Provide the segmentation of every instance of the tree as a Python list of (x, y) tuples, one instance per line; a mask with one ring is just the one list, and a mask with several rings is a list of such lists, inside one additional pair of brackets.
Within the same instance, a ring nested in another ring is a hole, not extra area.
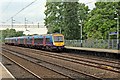
[(117, 28), (116, 27), (117, 23), (116, 25), (116, 21), (117, 20), (113, 19), (117, 17), (115, 13), (116, 9), (119, 5), (118, 6), (118, 2), (96, 2), (95, 4), (96, 8), (93, 9), (89, 14), (87, 18), (87, 20), (85, 24), (84, 31), (87, 35), (88, 38), (101, 39), (107, 39), (109, 34), (109, 32), (116, 32)]
[(7, 29), (5, 30), (0, 30), (1, 34), (2, 33), (0, 37), (0, 38), (3, 42), (5, 38), (8, 37), (13, 37), (24, 36), (23, 31), (18, 31), (17, 33), (15, 29)]
[[(83, 30), (81, 30), (81, 28), (84, 29), (84, 24), (85, 24), (87, 18), (88, 13), (90, 10), (89, 10), (88, 6), (85, 5), (85, 4), (82, 3), (79, 3), (79, 5), (78, 5), (79, 7), (78, 8), (79, 10), (78, 10), (79, 25), (80, 25), (80, 27), (82, 27), (80, 28), (80, 33), (82, 33), (82, 35), (79, 36), (84, 36), (82, 38), (85, 39), (86, 36), (86, 33)], [(82, 32), (81, 31), (82, 31)]]
[(20, 36), (25, 36), (25, 34), (23, 34), (23, 31), (17, 31), (15, 36), (17, 37)]
[(59, 11), (59, 7), (58, 7), (60, 4), (60, 2), (49, 2), (49, 0), (46, 4), (47, 9), (46, 9), (44, 13), (45, 13), (46, 17), (44, 20), (45, 20), (45, 25), (48, 29), (48, 33), (52, 33), (59, 32), (59, 24), (58, 26), (59, 22), (58, 23), (59, 19), (59, 14), (60, 16)]
[(80, 39), (80, 34), (79, 36), (80, 30), (79, 24), (78, 13), (78, 2), (66, 2), (63, 4), (64, 8), (64, 17), (63, 22), (64, 20), (64, 34), (66, 39)]
[(79, 5), (78, 0), (74, 1), (76, 0), (73, 1), (75, 2), (72, 2), (73, 0), (69, 2), (65, 0), (62, 2), (48, 2), (46, 3), (46, 7), (47, 9), (45, 11), (46, 18), (45, 19), (45, 27), (46, 25), (48, 29), (48, 33), (51, 33), (60, 32), (61, 29), (61, 31), (65, 36), (66, 39), (80, 39), (80, 28), (79, 24), (81, 24), (80, 21), (82, 21), (82, 26), (84, 23), (84, 19), (86, 19), (85, 17), (89, 10), (88, 7), (87, 8), (84, 4), (80, 4)]

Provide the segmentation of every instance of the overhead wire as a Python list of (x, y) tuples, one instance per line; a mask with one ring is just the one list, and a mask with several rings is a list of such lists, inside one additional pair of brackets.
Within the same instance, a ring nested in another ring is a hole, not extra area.
[[(1, 10), (3, 11), (0, 12), (2, 15), (3, 16), (5, 11), (7, 10), (9, 6), (12, 2), (14, 0), (10, 0), (12, 1), (9, 1), (5, 8)], [(4, 23), (6, 22), (1, 22)], [(0, 19), (0, 21), (1, 21), (1, 20)]]
[[(27, 18), (27, 16), (30, 16), (32, 11), (32, 14), (35, 14), (36, 15), (36, 14), (39, 14), (38, 10), (37, 10), (37, 12), (33, 10), (40, 9), (41, 6), (40, 6), (40, 2), (35, 2), (34, 4), (36, 5), (32, 5), (32, 8), (31, 7), (27, 10), (27, 13), (26, 13), (26, 11), (25, 12), (22, 12), (22, 15), (24, 15), (23, 17), (19, 16), (17, 18), (23, 18), (24, 20), (25, 18), (29, 19), (28, 21), (28, 23), (33, 23), (33, 21), (30, 21), (31, 19), (30, 18), (32, 18), (33, 19), (33, 16), (31, 16), (31, 17)], [(29, 13), (28, 15), (27, 13)], [(25, 15), (27, 15), (25, 16)], [(36, 4), (37, 3), (37, 4)], [(44, 12), (43, 12), (44, 13)], [(37, 18), (38, 18), (38, 17)]]
[[(8, 19), (7, 18), (6, 22), (10, 20), (11, 20), (11, 18), (15, 17), (17, 15), (27, 8), (31, 5), (37, 1), (38, 0), (35, 0), (23, 8), (15, 14)], [(83, 4), (89, 4), (94, 2), (92, 0), (91, 2), (85, 3)], [(9, 3), (10, 3), (10, 2), (9, 1)]]
[(4, 9), (3, 9), (1, 13), (4, 13), (12, 2), (14, 0), (11, 0)]
[(8, 19), (7, 18), (6, 22), (9, 21), (9, 20), (17, 15), (28, 7), (37, 1), (38, 0), (35, 0), (23, 8), (15, 14)]
[(86, 4), (90, 4), (94, 2), (95, 1), (90, 1), (92, 2), (83, 3)]

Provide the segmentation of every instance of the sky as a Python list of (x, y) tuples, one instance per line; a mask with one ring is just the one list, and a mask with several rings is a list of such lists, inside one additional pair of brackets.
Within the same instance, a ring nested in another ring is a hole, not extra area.
[[(32, 24), (30, 23), (35, 24), (39, 23), (43, 25), (44, 25), (44, 17), (45, 19), (44, 11), (46, 10), (45, 6), (46, 2), (46, 0), (35, 0), (37, 1), (33, 0), (0, 0), (0, 24), (11, 24), (11, 17), (13, 16), (18, 12), (26, 6), (32, 2), (35, 1), (34, 3), (25, 9), (17, 15), (14, 17), (13, 18), (14, 21), (15, 19), (14, 23), (15, 22), (14, 24), (24, 24), (25, 22), (25, 17), (27, 21), (26, 20), (27, 24)], [(91, 9), (95, 7), (94, 3), (97, 1), (93, 0), (79, 0), (79, 2), (84, 3)], [(4, 23), (5, 22), (7, 23)]]

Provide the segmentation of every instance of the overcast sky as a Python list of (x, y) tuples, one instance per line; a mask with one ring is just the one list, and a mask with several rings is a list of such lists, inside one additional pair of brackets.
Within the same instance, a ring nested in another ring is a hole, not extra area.
[[(45, 17), (44, 12), (46, 8), (45, 9), (46, 0), (37, 0), (37, 1), (21, 12), (19, 14), (13, 18), (15, 21), (15, 23), (20, 23), (24, 24), (24, 19), (26, 18), (28, 21), (28, 23), (32, 23), (37, 24), (39, 22), (40, 24), (44, 24), (44, 19)], [(21, 10), (23, 8), (32, 2), (36, 0), (0, 0), (0, 24), (4, 22), (6, 22), (6, 24), (11, 24), (11, 21), (10, 17), (11, 17)], [(80, 0), (79, 2), (85, 3), (85, 4), (89, 6), (90, 10), (91, 9), (95, 7), (94, 4), (96, 1), (94, 0)], [(10, 20), (8, 20), (9, 18)]]

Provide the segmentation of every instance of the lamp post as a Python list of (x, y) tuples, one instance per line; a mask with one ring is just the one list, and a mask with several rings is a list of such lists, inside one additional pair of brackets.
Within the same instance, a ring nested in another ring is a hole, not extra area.
[(38, 24), (38, 29), (39, 27), (39, 22)]
[(82, 21), (80, 19), (80, 25), (79, 23), (80, 29), (80, 44), (81, 42), (80, 46), (82, 47)]
[(116, 13), (117, 14), (117, 18), (115, 18), (117, 21), (117, 48), (119, 51), (119, 15), (120, 14)]
[(25, 29), (26, 27), (27, 19), (25, 18), (24, 22), (25, 20)]
[(13, 29), (13, 23), (16, 23), (14, 22), (15, 20), (13, 18), (12, 16), (11, 21), (11, 25)]
[(25, 17), (25, 28), (27, 31), (27, 21), (28, 21)]
[(82, 46), (82, 23), (81, 25), (81, 48)]
[(117, 13), (117, 45), (119, 51), (119, 15)]

